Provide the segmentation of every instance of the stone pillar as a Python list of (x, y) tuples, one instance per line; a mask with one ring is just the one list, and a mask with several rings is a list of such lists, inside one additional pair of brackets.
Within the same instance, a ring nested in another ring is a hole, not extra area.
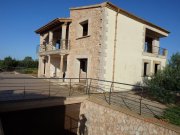
[(60, 69), (61, 73), (60, 71), (60, 77), (63, 77), (64, 68), (63, 70), (64, 64), (64, 55), (61, 55), (60, 60), (61, 58), (60, 63)]
[(53, 32), (51, 31), (49, 31), (49, 42), (52, 42), (53, 38)]
[(157, 37), (155, 40), (154, 38), (152, 45), (153, 45), (152, 48), (152, 52), (155, 54), (159, 54), (159, 39)]
[(53, 32), (51, 31), (49, 31), (49, 50), (52, 50), (53, 48), (53, 42), (52, 44), (53, 38)]
[(65, 44), (66, 46), (66, 33), (67, 27), (67, 23), (64, 23), (62, 26), (62, 33), (61, 38), (62, 42), (61, 40), (62, 45), (62, 49), (66, 49)]
[(49, 54), (48, 56), (48, 61), (46, 69), (46, 77), (52, 77), (49, 75), (51, 75), (50, 71), (51, 73), (51, 58)]
[(164, 48), (163, 55), (167, 57), (168, 53), (168, 51), (169, 50), (165, 49)]
[(38, 69), (38, 77), (41, 77), (42, 73), (42, 56), (39, 56), (39, 60)]
[(40, 45), (42, 45), (44, 40), (44, 37), (41, 33), (40, 35)]
[(43, 48), (44, 44), (43, 46), (44, 37), (41, 33), (40, 35), (40, 39), (39, 52), (42, 52), (43, 50)]

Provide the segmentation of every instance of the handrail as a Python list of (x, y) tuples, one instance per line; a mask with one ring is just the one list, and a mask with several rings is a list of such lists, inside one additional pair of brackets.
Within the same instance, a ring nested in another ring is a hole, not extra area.
[(147, 48), (149, 47), (146, 45), (144, 47), (144, 52), (155, 54), (162, 55), (162, 56), (166, 56), (167, 54), (167, 49), (159, 47), (159, 46), (152, 45), (151, 48)]
[[(60, 50), (65, 49), (66, 50), (70, 50), (70, 40), (68, 39), (61, 39), (57, 41), (49, 41), (42, 44), (37, 45), (39, 46), (39, 52), (49, 51), (56, 50)], [(56, 45), (57, 43), (57, 47)]]

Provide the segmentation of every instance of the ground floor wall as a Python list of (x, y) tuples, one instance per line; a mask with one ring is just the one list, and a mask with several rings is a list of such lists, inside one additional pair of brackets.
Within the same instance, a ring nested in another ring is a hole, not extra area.
[[(148, 61), (149, 63), (149, 75), (155, 74), (153, 73), (155, 72), (154, 69), (155, 64), (159, 64), (159, 69), (163, 70), (162, 69), (166, 66), (166, 61), (167, 63), (166, 58), (165, 56), (156, 56), (158, 55), (154, 56), (150, 56), (153, 54), (149, 54), (147, 53), (142, 56), (143, 61), (142, 59), (142, 65), (143, 63), (143, 62)], [(143, 65), (142, 66), (143, 68)]]
[[(131, 59), (132, 56), (125, 59), (121, 58), (116, 59), (115, 63), (114, 64), (115, 68), (114, 72), (112, 69), (112, 65), (110, 64), (104, 64), (104, 67), (102, 61), (98, 56), (94, 56), (93, 53), (80, 51), (78, 52), (75, 51), (65, 56), (64, 55), (61, 62), (61, 56), (54, 56), (40, 57), (39, 59), (39, 63), (38, 76), (41, 77), (57, 77), (64, 78), (62, 77), (69, 78), (93, 78), (111, 81), (135, 85), (142, 81), (144, 78), (143, 73), (144, 69), (144, 62), (150, 63), (149, 64), (148, 71), (148, 75), (150, 75), (154, 74), (154, 68), (155, 64), (159, 64), (161, 70), (166, 64), (166, 58), (161, 58), (142, 54), (141, 57), (136, 57), (138, 58)], [(109, 72), (104, 73), (104, 76), (102, 76), (102, 70), (106, 70)], [(112, 57), (110, 61), (110, 58), (108, 61), (112, 62), (113, 61)], [(112, 80), (113, 76), (114, 73), (114, 80)], [(129, 88), (128, 86), (128, 90), (130, 90)]]
[(54, 55), (49, 55), (39, 56), (38, 74), (38, 77), (57, 77), (61, 78), (65, 77), (65, 75), (67, 71), (67, 61), (68, 55), (62, 55), (56, 54)]
[(70, 78), (99, 78), (99, 69), (98, 64), (99, 66), (98, 56), (93, 56), (87, 52), (88, 53), (70, 54), (67, 60), (67, 76), (65, 77)]
[(88, 101), (90, 100), (86, 100), (81, 104), (80, 111), (80, 115), (82, 115), (83, 114), (86, 127), (88, 127), (83, 130), (89, 135), (143, 135), (141, 134), (150, 135), (178, 135), (179, 133), (170, 128), (169, 129), (167, 125), (159, 125), (152, 122), (150, 122), (144, 118), (140, 118), (132, 116), (127, 113), (123, 113), (105, 106), (103, 106), (94, 102)]

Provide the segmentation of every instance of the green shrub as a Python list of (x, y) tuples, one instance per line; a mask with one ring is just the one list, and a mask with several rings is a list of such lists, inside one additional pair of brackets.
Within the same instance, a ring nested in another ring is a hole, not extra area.
[(19, 68), (21, 69), (17, 69), (16, 71), (23, 74), (37, 74), (38, 70), (37, 68)]
[(166, 119), (167, 120), (171, 123), (176, 125), (180, 125), (180, 106), (174, 106), (176, 107), (171, 107), (165, 110), (164, 113), (162, 117), (162, 119)]
[(145, 90), (150, 94), (150, 96), (156, 99), (161, 102), (166, 103), (174, 103), (178, 102), (174, 99), (177, 99), (177, 96), (180, 91), (180, 53), (173, 54), (170, 60), (168, 65), (162, 70), (160, 70), (155, 74), (151, 76), (151, 79), (147, 79), (147, 78), (143, 81), (146, 88)]

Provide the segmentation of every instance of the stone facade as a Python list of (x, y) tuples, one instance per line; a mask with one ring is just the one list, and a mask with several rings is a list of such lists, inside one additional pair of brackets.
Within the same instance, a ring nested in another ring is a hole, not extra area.
[(80, 115), (83, 113), (87, 120), (86, 123), (88, 135), (178, 135), (180, 132), (174, 130), (166, 125), (164, 125), (156, 124), (152, 122), (148, 122), (149, 119), (144, 118), (144, 120), (142, 117), (140, 118), (132, 116), (127, 113), (124, 113), (120, 111), (114, 110), (108, 107), (103, 106), (87, 100), (85, 100), (82, 104), (81, 102)]
[[(87, 67), (88, 69), (87, 76), (91, 78), (99, 78), (98, 73), (99, 75), (99, 62), (100, 64), (99, 56), (99, 52), (101, 44), (101, 40), (102, 26), (101, 27), (102, 21), (102, 8), (89, 8), (91, 9), (75, 10), (71, 10), (70, 14), (72, 21), (71, 25), (70, 26), (70, 33), (69, 33), (71, 41), (71, 49), (70, 54), (68, 60), (68, 77), (78, 77), (79, 68), (78, 59), (85, 58), (89, 59), (88, 60)], [(84, 20), (88, 20), (88, 35), (83, 37), (83, 36), (79, 35), (81, 34), (79, 29), (81, 26), (80, 27), (80, 22), (86, 21)]]

